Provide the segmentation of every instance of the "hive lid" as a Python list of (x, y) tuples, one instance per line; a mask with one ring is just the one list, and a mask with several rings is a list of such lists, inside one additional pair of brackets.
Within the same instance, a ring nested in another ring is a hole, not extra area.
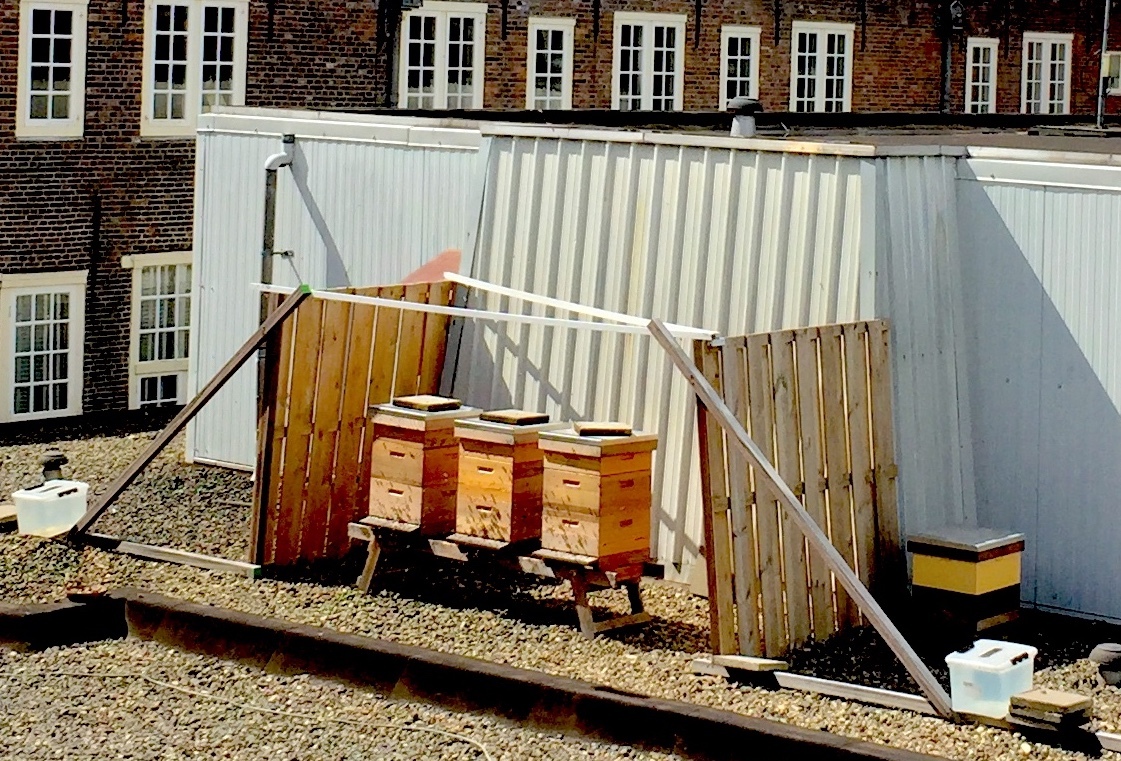
[(410, 409), (428, 412), (448, 411), (458, 409), (462, 406), (461, 400), (433, 395), (414, 395), (397, 397), (392, 400), (392, 405)]
[(969, 552), (984, 552), (1024, 542), (1024, 534), (1004, 530), (959, 526), (950, 526), (908, 536), (908, 549), (913, 550), (918, 546), (938, 547)]
[(628, 424), (616, 422), (593, 422), (589, 421), (574, 423), (573, 428), (577, 435), (584, 437), (591, 436), (605, 437), (610, 436), (630, 436), (634, 433), (632, 427)]
[(520, 426), (527, 425), (536, 425), (549, 423), (550, 419), (549, 414), (515, 409), (505, 409), (485, 412), (480, 415), (479, 419), (486, 422)]

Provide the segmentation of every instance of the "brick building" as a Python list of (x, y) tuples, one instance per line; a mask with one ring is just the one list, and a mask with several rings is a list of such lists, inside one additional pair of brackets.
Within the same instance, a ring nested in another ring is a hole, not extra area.
[[(194, 125), (198, 112), (215, 104), (361, 110), (387, 106), (412, 108), (716, 110), (736, 93), (758, 97), (768, 111), (977, 111), (1093, 114), (1096, 106), (1102, 17), (1098, 1), (1016, 0), (964, 4), (954, 17), (942, 3), (882, 0), (735, 2), (728, 0), (591, 0), (495, 0), (489, 4), (428, 0), (417, 10), (371, 0), (0, 0), (0, 423), (184, 401), (189, 325)], [(1111, 49), (1121, 50), (1121, 24), (1116, 25)], [(1115, 73), (1121, 66), (1120, 54), (1109, 57)]]

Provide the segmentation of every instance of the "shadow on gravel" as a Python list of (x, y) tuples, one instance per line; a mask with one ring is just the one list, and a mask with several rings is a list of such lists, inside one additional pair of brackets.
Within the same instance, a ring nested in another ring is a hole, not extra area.
[[(388, 553), (381, 559), (371, 594), (387, 593), (452, 609), (488, 610), (506, 619), (536, 626), (576, 627), (576, 615), (571, 592), (566, 583), (485, 564), (472, 565), (424, 554)], [(708, 652), (708, 628), (683, 621), (663, 618), (651, 610), (652, 620), (644, 626), (598, 635), (621, 641), (644, 650), (669, 649), (690, 653)], [(268, 568), (265, 575), (276, 580), (352, 588), (364, 562), (365, 549), (355, 549), (343, 560), (286, 568)], [(622, 589), (591, 593), (590, 598), (597, 619), (626, 611), (626, 594)]]
[(138, 410), (91, 413), (74, 418), (50, 419), (39, 421), (0, 424), (0, 446), (49, 443), (100, 436), (115, 437), (138, 433), (154, 432), (164, 428), (179, 410), (179, 406)]

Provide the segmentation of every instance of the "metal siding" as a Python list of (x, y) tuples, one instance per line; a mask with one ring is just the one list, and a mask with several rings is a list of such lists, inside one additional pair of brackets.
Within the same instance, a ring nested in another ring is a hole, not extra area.
[[(863, 160), (857, 158), (740, 151), (721, 148), (536, 138), (495, 137), (473, 275), (495, 283), (607, 309), (703, 327), (733, 335), (872, 317), (859, 311)], [(660, 436), (655, 478), (654, 552), (661, 562), (692, 563), (702, 537), (692, 395), (662, 352), (645, 337), (594, 334), (541, 327), (498, 325), (472, 321), (464, 330), (455, 394), (471, 404), (490, 408), (510, 405), (544, 410), (562, 420), (619, 419)], [(473, 303), (481, 307), (551, 314), (502, 296), (477, 295)]]
[(1038, 606), (1121, 620), (1121, 590), (1113, 577), (1120, 538), (1117, 495), (1121, 488), (1121, 360), (1117, 353), (1121, 332), (1121, 170), (1035, 162), (966, 162), (958, 182), (972, 331), (970, 350), (980, 521), (1026, 533), (1024, 598)]
[[(275, 247), (295, 254), (274, 260), (274, 282), (286, 286), (305, 282), (317, 287), (396, 283), (445, 249), (471, 250), (477, 224), (483, 153), (472, 150), (409, 146), (355, 140), (301, 139), (298, 133), (292, 168), (279, 169)], [(204, 132), (199, 135), (199, 182), (195, 250), (195, 307), (193, 389), (199, 389), (256, 328), (258, 300), (248, 286), (260, 279), (260, 239), (264, 204), (263, 166), (267, 156), (280, 150), (279, 136)], [(191, 428), (192, 457), (248, 466), (255, 461), (255, 368), (246, 366), (200, 414)]]

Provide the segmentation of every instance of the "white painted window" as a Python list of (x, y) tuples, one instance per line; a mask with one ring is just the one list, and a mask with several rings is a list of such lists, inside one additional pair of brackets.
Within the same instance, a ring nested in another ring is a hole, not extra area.
[(1121, 52), (1107, 52), (1103, 61), (1103, 71), (1102, 75), (1106, 81), (1105, 86), (1107, 95), (1121, 95)]
[(414, 109), (459, 109), (482, 108), (485, 54), (486, 3), (466, 3), (428, 0), (418, 9), (405, 12), (402, 17), (398, 107)]
[(1070, 69), (1073, 34), (1025, 33), (1023, 41), (1022, 106), (1023, 113), (1058, 114), (1069, 114), (1070, 92)]
[(0, 357), (0, 421), (17, 421), (80, 414), (82, 409), (84, 316), (86, 271), (0, 276), (0, 334), (6, 346)]
[(123, 257), (122, 265), (133, 269), (132, 285), (130, 345), (130, 408), (185, 403), (187, 380), (191, 310), (191, 252), (173, 252)]
[(686, 16), (678, 14), (615, 12), (614, 17), (613, 82), (613, 104), (616, 109), (661, 111), (682, 110), (683, 92), (684, 44)]
[(87, 0), (23, 0), (20, 4), (20, 32), (19, 37), (16, 136), (22, 138), (73, 138), (82, 136), (84, 124), (85, 71), (87, 32)]
[(793, 52), (791, 70), (790, 109), (796, 112), (846, 112), (851, 110), (854, 24), (794, 21), (792, 26)]
[(240, 105), (244, 103), (248, 28), (248, 0), (177, 0), (173, 2), (146, 0), (141, 134), (147, 136), (177, 136), (193, 134), (198, 114), (220, 105)]
[(730, 100), (738, 97), (758, 98), (759, 86), (759, 67), (761, 30), (757, 27), (726, 25), (721, 29), (721, 72), (719, 108), (726, 109)]
[(527, 61), (527, 85), (526, 108), (532, 110), (548, 110), (571, 109), (573, 58), (573, 39), (575, 19), (530, 17), (528, 28)]
[(967, 42), (965, 101), (965, 112), (970, 113), (996, 113), (996, 102), (998, 39), (970, 37)]

